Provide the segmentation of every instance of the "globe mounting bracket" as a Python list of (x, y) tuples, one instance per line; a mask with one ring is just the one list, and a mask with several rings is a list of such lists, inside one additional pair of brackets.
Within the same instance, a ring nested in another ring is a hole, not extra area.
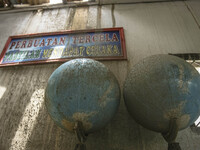
[(87, 139), (84, 129), (83, 125), (81, 121), (76, 121), (74, 127), (74, 129), (73, 129), (76, 135), (79, 142), (80, 143), (76, 144), (75, 149), (73, 150), (86, 150), (86, 146), (85, 143)]
[(169, 129), (167, 133), (162, 133), (162, 135), (164, 138), (168, 143), (168, 150), (181, 150), (179, 143), (175, 142), (179, 129), (179, 127), (178, 123), (177, 118), (171, 118), (169, 124)]

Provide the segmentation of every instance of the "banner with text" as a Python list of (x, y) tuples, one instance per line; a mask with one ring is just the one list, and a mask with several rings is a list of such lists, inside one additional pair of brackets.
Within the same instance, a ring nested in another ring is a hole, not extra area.
[(126, 59), (126, 55), (124, 35), (123, 28), (111, 28), (107, 29), (88, 30), (76, 31), (69, 31), (50, 33), (45, 33), (26, 35), (14, 36), (10, 36), (0, 57), (0, 66), (6, 66), (28, 64), (44, 63), (51, 62), (66, 61), (70, 59), (77, 58), (93, 58), (99, 60), (119, 60)]

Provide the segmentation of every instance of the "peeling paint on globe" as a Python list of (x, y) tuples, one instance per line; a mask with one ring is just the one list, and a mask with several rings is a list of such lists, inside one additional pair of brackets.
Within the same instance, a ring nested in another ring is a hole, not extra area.
[(113, 74), (106, 66), (99, 62), (91, 59), (75, 59), (65, 63), (55, 70), (49, 78), (45, 93), (45, 102), (48, 112), (57, 125), (69, 131), (73, 131), (74, 126), (76, 121), (82, 121), (84, 129), (86, 133), (90, 133), (100, 129), (104, 127), (114, 116), (119, 106), (120, 98), (120, 88), (117, 80)]
[(142, 60), (137, 64), (133, 67), (128, 75), (124, 85), (124, 98), (126, 106), (129, 112), (136, 121), (143, 126), (151, 130), (164, 133), (168, 131), (170, 119), (176, 118), (179, 126), (179, 130), (187, 128), (190, 125), (197, 119), (200, 114), (200, 76), (196, 69), (191, 65), (185, 61), (177, 57), (168, 55), (153, 55)]

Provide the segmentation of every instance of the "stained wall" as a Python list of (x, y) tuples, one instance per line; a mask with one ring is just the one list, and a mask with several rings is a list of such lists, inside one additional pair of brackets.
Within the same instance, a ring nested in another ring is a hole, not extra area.
[[(69, 7), (57, 9), (42, 9), (31, 11), (0, 13), (0, 52), (1, 52), (8, 37), (12, 35), (69, 30), (92, 29), (99, 28), (124, 27), (125, 33), (128, 61), (101, 61), (114, 73), (118, 80), (122, 89), (125, 78), (131, 67), (145, 57), (156, 54), (181, 53), (187, 53), (200, 52), (200, 2), (197, 0), (190, 0), (184, 1), (126, 4), (99, 5), (80, 7)], [(53, 64), (22, 66), (0, 68), (0, 150), (72, 150), (77, 142), (74, 134), (67, 132), (56, 126), (47, 113), (44, 103), (44, 91), (49, 77), (56, 68), (62, 64)], [(87, 140), (87, 150), (167, 150), (167, 145), (160, 134), (148, 130), (142, 127), (131, 118), (126, 109), (122, 97), (121, 99), (120, 108), (112, 121), (103, 129), (90, 135)], [(177, 139), (183, 150), (200, 150), (200, 134), (192, 132), (190, 128), (180, 132)]]

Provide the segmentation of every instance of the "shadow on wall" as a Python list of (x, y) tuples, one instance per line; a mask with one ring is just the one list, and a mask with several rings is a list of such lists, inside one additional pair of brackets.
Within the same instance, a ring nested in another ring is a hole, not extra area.
[[(47, 70), (47, 66), (28, 66), (24, 67), (0, 68), (0, 75), (1, 73), (0, 79), (1, 83), (0, 84), (1, 88), (0, 109), (0, 150), (6, 150), (11, 149), (18, 150), (14, 148), (24, 138), (28, 139), (29, 134), (32, 134), (28, 131), (31, 129), (30, 127), (37, 114), (36, 110), (40, 107), (41, 103), (39, 97), (41, 97), (41, 89), (44, 89), (46, 81), (53, 70), (53, 68)], [(4, 92), (1, 90), (4, 89)]]
[[(139, 150), (150, 150), (154, 149), (165, 150), (167, 149), (167, 145), (162, 144), (165, 143), (160, 134), (155, 133), (150, 131), (143, 128), (133, 121), (133, 120), (128, 114), (125, 107), (122, 101), (119, 111), (112, 121), (104, 128), (94, 133), (89, 135), (86, 144), (88, 150), (128, 150), (132, 149)], [(37, 120), (33, 130), (26, 144), (26, 150), (44, 149), (53, 150), (73, 150), (77, 141), (75, 134), (66, 131), (56, 126), (50, 117), (47, 113), (45, 106), (43, 105), (41, 108), (37, 118)]]
[(0, 100), (2, 98), (6, 90), (6, 87), (2, 86), (0, 86)]
[[(55, 150), (72, 150), (77, 142), (75, 135), (57, 127), (47, 113), (44, 103), (44, 91), (48, 79), (51, 74), (59, 65), (55, 65), (49, 64), (51, 65), (23, 66), (4, 68), (0, 68), (1, 75), (0, 80), (3, 81), (0, 86), (6, 89), (0, 100), (0, 150)], [(103, 129), (88, 136), (88, 139), (86, 143), (88, 150), (128, 150), (132, 149), (137, 150), (151, 150), (153, 149), (166, 150), (167, 146), (160, 134), (152, 132), (143, 128), (134, 121), (129, 115), (124, 105), (123, 99), (122, 97), (120, 107), (116, 115), (110, 123)]]
[(15, 133), (15, 135), (12, 140), (10, 149), (17, 150), (22, 148), (24, 149), (29, 139), (30, 135), (32, 135), (32, 132), (36, 123), (38, 122), (38, 116), (40, 111), (44, 104), (43, 96), (44, 90), (45, 89), (36, 89), (34, 93), (32, 95), (30, 99), (30, 102), (28, 102), (20, 121), (17, 129)]
[(22, 68), (2, 68), (1, 71), (1, 81), (0, 85), (6, 88), (6, 90), (2, 96), (1, 95), (0, 104), (0, 108), (1, 106), (0, 113), (1, 114), (0, 119), (0, 148), (3, 150), (9, 149), (10, 147), (11, 142), (17, 130), (22, 116), (26, 106), (28, 103), (32, 94), (33, 88), (27, 86), (29, 85), (23, 83), (25, 83), (26, 82), (30, 84), (32, 82), (30, 77), (24, 77), (23, 74), (26, 74), (26, 70)]

